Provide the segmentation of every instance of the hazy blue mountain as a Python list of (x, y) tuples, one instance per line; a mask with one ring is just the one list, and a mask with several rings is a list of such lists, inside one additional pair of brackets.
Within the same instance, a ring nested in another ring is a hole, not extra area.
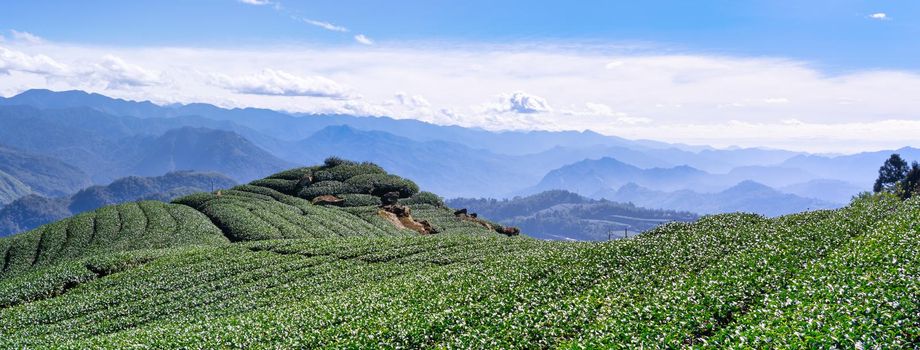
[[(201, 103), (158, 106), (149, 102), (134, 102), (78, 91), (55, 92), (47, 90), (29, 90), (19, 95), (0, 100), (0, 105), (24, 104), (44, 108), (89, 107), (112, 115), (155, 118), (197, 116), (230, 123), (219, 127), (212, 125), (196, 125), (214, 128), (244, 128), (232, 130), (245, 136), (258, 145), (273, 152), (284, 146), (273, 141), (299, 141), (329, 126), (347, 125), (355, 129), (367, 131), (383, 131), (419, 142), (440, 141), (462, 144), (475, 149), (487, 149), (494, 153), (510, 155), (522, 155), (540, 153), (559, 147), (574, 149), (611, 148), (612, 153), (603, 154), (628, 161), (632, 160), (625, 150), (645, 152), (645, 156), (633, 159), (657, 159), (655, 166), (674, 165), (688, 165), (711, 171), (725, 171), (736, 166), (777, 163), (797, 153), (792, 152), (757, 149), (715, 150), (705, 146), (693, 146), (645, 140), (629, 140), (588, 131), (579, 132), (519, 131), (492, 132), (481, 129), (438, 125), (412, 120), (404, 120), (385, 117), (362, 117), (342, 115), (292, 115), (276, 111), (256, 108), (228, 109)], [(260, 136), (250, 131), (256, 131), (271, 139), (259, 140)], [(568, 162), (591, 157), (586, 155)]]
[[(17, 148), (53, 157), (71, 163), (91, 176), (95, 183), (106, 183), (120, 177), (132, 175), (154, 175), (181, 169), (216, 171), (227, 174), (241, 182), (251, 180), (291, 165), (261, 149), (234, 131), (193, 127), (201, 124), (232, 129), (234, 125), (196, 117), (144, 119), (111, 115), (86, 107), (42, 110), (27, 106), (0, 106), (0, 139)], [(47, 194), (52, 196), (67, 194), (89, 185), (84, 182), (75, 188), (70, 187), (63, 191)], [(76, 181), (78, 176), (68, 176)]]
[(697, 215), (687, 212), (682, 212), (641, 208), (632, 204), (590, 199), (567, 191), (556, 190), (543, 192), (530, 196), (503, 200), (462, 198), (447, 200), (448, 207), (464, 208), (502, 224), (519, 227), (530, 236), (543, 239), (604, 240), (611, 238), (620, 238), (627, 234), (636, 234), (652, 228), (662, 223), (674, 221), (691, 221), (696, 219)]
[(878, 176), (878, 169), (892, 153), (898, 153), (907, 161), (920, 161), (920, 149), (909, 147), (905, 147), (895, 150), (888, 150), (839, 156), (798, 155), (782, 163), (783, 166), (799, 168), (827, 179), (836, 179), (846, 181), (857, 185), (861, 187), (870, 188)]
[(230, 188), (238, 183), (223, 174), (181, 171), (153, 177), (143, 177), (133, 176), (119, 179), (105, 186), (91, 186), (68, 196), (50, 198), (32, 194), (19, 198), (0, 210), (0, 237), (27, 230), (83, 212), (110, 205), (140, 200), (154, 200), (167, 201), (180, 196), (198, 192), (207, 192), (223, 188)]
[(225, 174), (240, 182), (246, 182), (290, 167), (291, 164), (280, 159), (253, 144), (243, 137), (233, 132), (201, 128), (185, 127), (168, 131), (155, 139), (149, 139), (139, 143), (140, 148), (137, 152), (137, 160), (131, 169), (130, 173), (144, 176), (148, 176), (176, 170), (186, 170), (213, 171)]
[(0, 237), (14, 234), (32, 229), (47, 223), (53, 222), (73, 215), (67, 208), (67, 198), (49, 198), (33, 194), (29, 194), (14, 201), (8, 205), (0, 208)]
[(794, 194), (802, 197), (819, 199), (833, 203), (844, 204), (849, 203), (852, 197), (862, 192), (871, 190), (871, 185), (860, 186), (852, 183), (840, 180), (824, 179), (819, 179), (801, 183), (795, 184), (779, 188), (783, 192)]
[(16, 178), (0, 170), (0, 207), (1, 207), (19, 198), (31, 193), (31, 189)]
[(706, 183), (712, 181), (713, 175), (691, 167), (683, 166), (668, 168), (658, 168), (642, 169), (609, 157), (605, 157), (600, 159), (579, 161), (551, 171), (534, 187), (527, 190), (533, 192), (556, 189), (562, 189), (571, 191), (584, 195), (590, 195), (599, 191), (619, 187), (630, 182), (634, 182), (646, 186), (664, 190), (674, 190), (687, 188), (691, 186), (699, 187), (704, 186), (708, 188), (713, 185)]
[[(58, 196), (70, 193), (92, 184), (88, 175), (76, 167), (57, 159), (0, 145), (0, 172), (6, 176), (0, 176), (0, 183), (6, 183), (0, 187), (11, 188), (18, 188), (12, 191), (19, 194), (34, 193), (45, 196)], [(0, 200), (0, 204), (9, 202)], [(23, 189), (20, 184), (27, 187)]]
[(689, 211), (706, 214), (733, 212), (751, 212), (769, 216), (783, 215), (808, 210), (836, 208), (842, 205), (781, 192), (767, 186), (751, 181), (745, 181), (723, 191), (715, 193), (701, 193), (689, 190), (682, 190), (670, 192), (650, 189), (633, 183), (625, 185), (616, 190), (608, 190), (597, 193), (596, 197), (623, 202), (629, 202), (642, 207)]

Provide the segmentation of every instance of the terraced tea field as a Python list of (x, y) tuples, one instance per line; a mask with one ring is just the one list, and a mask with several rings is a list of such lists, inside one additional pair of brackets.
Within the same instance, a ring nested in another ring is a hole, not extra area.
[[(694, 223), (672, 223), (630, 239), (599, 243), (551, 242), (500, 234), (500, 226), (455, 215), (436, 196), (422, 192), (410, 181), (388, 175), (375, 166), (333, 160), (322, 166), (292, 170), (230, 190), (190, 196), (168, 205), (149, 202), (105, 208), (0, 241), (0, 251), (6, 258), (0, 278), (0, 348), (627, 348), (917, 348), (920, 338), (920, 201), (903, 202), (887, 197), (862, 198), (844, 209), (803, 213), (773, 219), (747, 214), (707, 216)], [(411, 209), (411, 220), (428, 223), (436, 233), (425, 234), (396, 226), (381, 213), (380, 203), (395, 200)], [(312, 204), (313, 199), (327, 195), (346, 200), (327, 205)]]

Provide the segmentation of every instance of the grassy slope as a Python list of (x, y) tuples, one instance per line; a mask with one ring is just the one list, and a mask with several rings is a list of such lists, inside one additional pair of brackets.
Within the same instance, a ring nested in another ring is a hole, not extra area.
[[(633, 239), (601, 243), (546, 242), (525, 238), (508, 238), (453, 217), (449, 209), (429, 204), (412, 204), (414, 216), (431, 221), (443, 233), (427, 236), (396, 230), (376, 218), (374, 207), (331, 208), (315, 206), (292, 195), (305, 187), (289, 182), (269, 181), (278, 191), (247, 187), (179, 200), (206, 213), (197, 217), (202, 234), (186, 237), (185, 230), (160, 229), (157, 238), (172, 233), (186, 242), (172, 245), (161, 239), (142, 239), (156, 244), (135, 245), (67, 244), (36, 264), (11, 270), (0, 281), (0, 347), (122, 348), (142, 344), (158, 347), (330, 347), (427, 346), (472, 348), (611, 347), (615, 348), (658, 347), (851, 347), (859, 341), (863, 346), (912, 347), (920, 345), (920, 270), (918, 230), (920, 203), (884, 199), (864, 200), (842, 210), (811, 212), (773, 219), (744, 214), (710, 216), (692, 224), (671, 224)], [(0, 251), (25, 245), (13, 239), (0, 241)], [(217, 223), (231, 240), (212, 238)], [(304, 173), (291, 173), (275, 178), (296, 182)], [(24, 243), (36, 240), (29, 233), (17, 236)], [(54, 232), (48, 225), (36, 231)]]

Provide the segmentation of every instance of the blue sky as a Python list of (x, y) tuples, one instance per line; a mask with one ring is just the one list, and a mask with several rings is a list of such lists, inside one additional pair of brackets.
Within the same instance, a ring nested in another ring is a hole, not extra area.
[(207, 102), (226, 107), (261, 107), (300, 113), (333, 113), (415, 119), (433, 123), (499, 130), (591, 130), (617, 136), (720, 146), (760, 146), (820, 152), (854, 152), (916, 145), (920, 120), (920, 1), (526, 1), (290, 1), (286, 0), (30, 1), (5, 2), (0, 9), (0, 96), (10, 96), (30, 88), (79, 89), (124, 98), (165, 103)]
[[(0, 24), (12, 29), (25, 30), (52, 40), (109, 45), (196, 45), (219, 46), (271, 42), (303, 42), (339, 45), (350, 44), (351, 35), (329, 31), (291, 19), (290, 15), (334, 24), (382, 42), (427, 41), (473, 42), (584, 41), (619, 44), (639, 43), (656, 44), (671, 50), (737, 55), (781, 56), (806, 60), (830, 70), (872, 68), (920, 69), (920, 48), (916, 38), (920, 37), (920, 1), (622, 1), (498, 1), (478, 0), (456, 1), (283, 1), (279, 12), (275, 6), (252, 6), (230, 0), (160, 1), (34, 1), (6, 2), (0, 14)], [(885, 12), (888, 20), (871, 20), (869, 15)]]

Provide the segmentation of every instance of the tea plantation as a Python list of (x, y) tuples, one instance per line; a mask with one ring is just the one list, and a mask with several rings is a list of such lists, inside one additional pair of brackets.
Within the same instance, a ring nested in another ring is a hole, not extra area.
[[(920, 203), (881, 196), (860, 198), (844, 209), (803, 213), (772, 219), (749, 214), (708, 215), (693, 223), (671, 223), (630, 239), (598, 243), (545, 241), (501, 234), (501, 226), (456, 214), (431, 193), (421, 192), (413, 182), (388, 174), (375, 165), (329, 159), (324, 165), (287, 171), (231, 189), (185, 197), (168, 204), (145, 202), (111, 206), (1, 240), (0, 253), (4, 258), (0, 280), (0, 348), (556, 348), (579, 349), (608, 348), (918, 348), (920, 340)], [(425, 234), (399, 226), (382, 215), (387, 201), (411, 208), (411, 219), (431, 225), (433, 232)]]

